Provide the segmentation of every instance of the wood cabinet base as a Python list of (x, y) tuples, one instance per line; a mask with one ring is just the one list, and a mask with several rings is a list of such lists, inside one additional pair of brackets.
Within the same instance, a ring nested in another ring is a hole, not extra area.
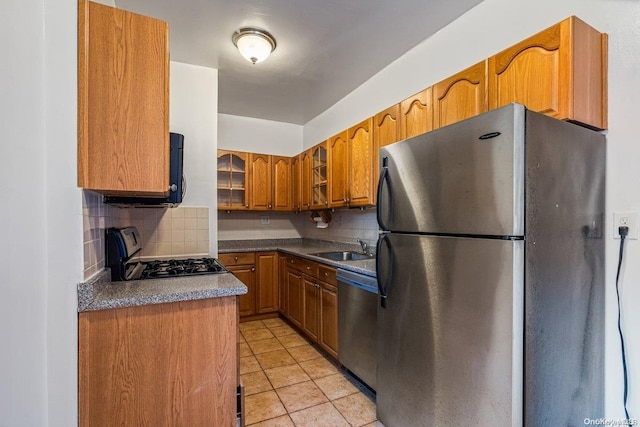
[(198, 425), (233, 426), (236, 420), (237, 352), (237, 308), (236, 297), (219, 298), (79, 313), (79, 425), (92, 427), (105, 425), (193, 426)]

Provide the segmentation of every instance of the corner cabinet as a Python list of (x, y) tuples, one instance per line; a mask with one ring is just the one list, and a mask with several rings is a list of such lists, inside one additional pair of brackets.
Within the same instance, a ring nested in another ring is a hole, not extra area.
[(169, 73), (168, 24), (160, 20), (84, 0), (78, 1), (78, 186), (107, 195), (144, 196), (163, 196), (169, 193)]
[(78, 314), (78, 358), (79, 426), (83, 427), (151, 425), (220, 426), (236, 425), (236, 399), (238, 347), (237, 342), (238, 316), (236, 297), (222, 297), (206, 299), (86, 312)]
[(600, 33), (576, 17), (572, 16), (549, 28), (489, 58), (489, 78), (490, 108), (494, 109), (513, 102), (522, 103), (530, 109), (559, 119), (577, 122), (598, 129), (607, 129), (607, 35)]
[(248, 171), (247, 167), (248, 159), (248, 153), (221, 150), (217, 151), (217, 194), (218, 210), (249, 210), (249, 202)]

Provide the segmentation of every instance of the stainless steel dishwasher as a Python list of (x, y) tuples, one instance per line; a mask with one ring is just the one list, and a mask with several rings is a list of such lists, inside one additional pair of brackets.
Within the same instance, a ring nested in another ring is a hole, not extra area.
[(377, 331), (376, 327), (377, 317), (377, 283), (375, 277), (365, 275), (338, 268), (336, 273), (338, 288), (339, 362), (371, 388), (375, 390), (376, 386), (377, 354)]

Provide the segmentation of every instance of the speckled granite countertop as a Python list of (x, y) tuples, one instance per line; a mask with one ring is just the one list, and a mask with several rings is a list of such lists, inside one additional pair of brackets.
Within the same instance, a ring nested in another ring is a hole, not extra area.
[(334, 261), (312, 255), (311, 254), (319, 252), (338, 251), (343, 251), (347, 250), (361, 252), (360, 246), (352, 244), (308, 239), (271, 239), (267, 240), (222, 240), (218, 241), (218, 253), (245, 252), (268, 251), (280, 251), (295, 255), (325, 264), (362, 274), (375, 277), (376, 273), (375, 258), (357, 261)]
[(194, 300), (247, 294), (247, 287), (231, 273), (202, 275), (181, 277), (130, 281), (110, 282), (110, 271), (105, 269), (90, 280), (78, 285), (78, 311), (81, 312), (182, 301)]

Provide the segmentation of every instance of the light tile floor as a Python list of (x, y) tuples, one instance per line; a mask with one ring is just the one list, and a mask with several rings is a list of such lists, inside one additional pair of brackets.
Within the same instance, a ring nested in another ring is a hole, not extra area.
[(342, 371), (336, 363), (325, 356), (311, 345), (303, 336), (281, 319), (275, 318), (261, 321), (253, 321), (240, 324), (240, 366), (241, 380), (245, 388), (245, 420), (247, 426), (256, 427), (333, 427), (348, 426), (385, 427), (376, 420), (375, 404), (371, 393)]

